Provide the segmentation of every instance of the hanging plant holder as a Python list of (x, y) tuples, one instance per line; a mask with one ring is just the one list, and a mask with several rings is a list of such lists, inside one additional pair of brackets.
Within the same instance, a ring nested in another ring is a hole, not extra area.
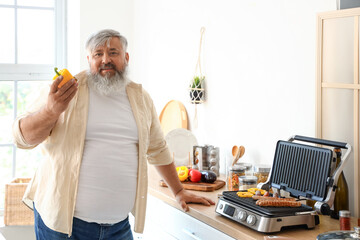
[(198, 59), (195, 69), (195, 74), (189, 85), (190, 98), (190, 102), (194, 104), (200, 104), (204, 102), (205, 102), (205, 87), (204, 89), (205, 81), (205, 77), (202, 73), (201, 68), (201, 59), (200, 61), (201, 51), (202, 41), (205, 30), (203, 26), (200, 30), (201, 35), (200, 40), (199, 48)]
[(200, 104), (204, 102), (205, 100), (205, 94), (204, 83), (205, 77), (203, 76), (201, 77), (195, 76), (192, 81), (189, 88), (190, 92), (190, 95), (191, 103), (196, 104)]

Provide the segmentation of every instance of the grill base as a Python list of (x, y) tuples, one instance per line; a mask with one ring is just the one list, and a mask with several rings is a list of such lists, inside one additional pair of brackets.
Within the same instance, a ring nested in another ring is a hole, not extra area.
[(314, 228), (319, 222), (318, 215), (311, 215), (309, 211), (308, 215), (303, 213), (299, 215), (285, 216), (270, 216), (257, 211), (242, 205), (237, 204), (223, 198), (219, 198), (215, 211), (220, 214), (237, 222), (259, 232), (268, 233), (279, 232), (283, 228), (294, 226), (300, 227), (304, 226), (309, 229)]

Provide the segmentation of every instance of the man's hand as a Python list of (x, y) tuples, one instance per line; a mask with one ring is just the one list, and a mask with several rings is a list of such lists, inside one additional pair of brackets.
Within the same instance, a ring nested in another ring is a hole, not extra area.
[(174, 163), (172, 163), (168, 165), (163, 165), (155, 166), (155, 167), (161, 176), (165, 181), (170, 188), (181, 207), (184, 211), (188, 211), (189, 209), (187, 203), (197, 203), (202, 204), (208, 206), (216, 204), (211, 200), (207, 198), (196, 195), (188, 191), (184, 190), (184, 189), (178, 177)]
[(200, 196), (194, 194), (184, 189), (181, 190), (181, 191), (176, 194), (176, 196), (175, 196), (177, 201), (181, 207), (185, 212), (189, 210), (187, 203), (199, 203), (208, 206), (213, 205), (216, 203), (210, 199)]
[(77, 91), (78, 85), (78, 83), (74, 80), (76, 79), (72, 79), (65, 84), (60, 88), (58, 88), (58, 86), (62, 80), (64, 76), (59, 76), (53, 83), (51, 86), (49, 94), (47, 103), (45, 107), (46, 112), (52, 116), (56, 117), (56, 118), (60, 116), (61, 113), (65, 111), (69, 104), (69, 103), (75, 95)]

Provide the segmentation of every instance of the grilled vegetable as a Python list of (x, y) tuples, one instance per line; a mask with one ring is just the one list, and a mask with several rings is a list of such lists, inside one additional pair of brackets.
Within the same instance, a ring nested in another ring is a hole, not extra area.
[(259, 191), (261, 195), (265, 194), (266, 192), (266, 190), (264, 190), (257, 188), (251, 188), (246, 191), (253, 193), (254, 194), (256, 194), (257, 191)]
[[(70, 72), (66, 69), (63, 69), (59, 71), (57, 71), (58, 69), (59, 68), (55, 67), (54, 70), (56, 74), (53, 78), (53, 80), (54, 80), (61, 75), (62, 77), (63, 75), (63, 79), (58, 86), (58, 88), (61, 88), (65, 83), (74, 78)], [(76, 78), (75, 79), (76, 81)]]
[(255, 196), (254, 195), (254, 194), (250, 192), (239, 192), (241, 191), (237, 192), (237, 196), (245, 198), (243, 197), (248, 198)]
[(255, 195), (251, 197), (255, 200), (266, 200), (273, 201), (271, 200), (282, 201), (294, 201), (297, 199), (293, 198), (282, 198), (265, 196), (259, 196)]

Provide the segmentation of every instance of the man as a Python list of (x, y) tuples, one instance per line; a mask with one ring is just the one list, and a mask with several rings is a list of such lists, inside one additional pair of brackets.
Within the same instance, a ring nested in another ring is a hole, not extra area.
[(153, 164), (172, 191), (183, 210), (188, 211), (187, 203), (200, 203), (208, 206), (215, 204), (212, 200), (197, 196), (183, 189), (178, 177), (163, 135), (153, 103), (149, 95), (140, 85), (130, 81), (125, 74), (130, 56), (126, 51), (128, 41), (115, 30), (102, 30), (91, 36), (86, 43), (87, 57), (90, 69), (80, 73), (60, 88), (57, 87), (62, 80), (62, 76), (58, 77), (52, 84), (46, 96), (42, 97), (29, 113), (18, 117), (14, 123), (14, 135), (17, 146), (21, 148), (30, 149), (42, 143), (46, 159), (42, 162), (24, 194), (24, 202), (34, 209), (36, 239), (133, 239), (128, 219), (128, 215), (131, 210), (135, 217), (134, 231), (142, 233), (144, 226), (147, 190), (147, 162)]

